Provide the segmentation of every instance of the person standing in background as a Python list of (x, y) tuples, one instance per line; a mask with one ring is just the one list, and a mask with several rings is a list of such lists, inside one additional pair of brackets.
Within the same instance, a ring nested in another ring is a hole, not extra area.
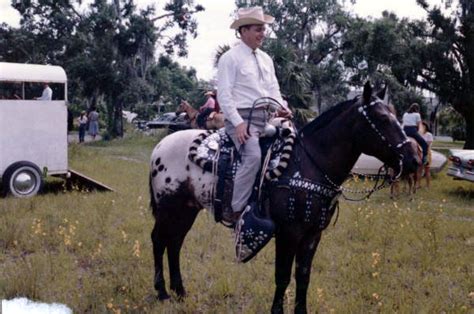
[(89, 126), (89, 134), (92, 138), (94, 141), (99, 131), (99, 114), (95, 106), (92, 106), (88, 116)]
[[(427, 144), (428, 148), (427, 159), (427, 163), (423, 165), (425, 166), (423, 168), (424, 175), (426, 182), (426, 187), (429, 188), (430, 186), (431, 177), (430, 170), (430, 166), (432, 162), (432, 156), (431, 147), (433, 140), (433, 136), (428, 125), (425, 121), (422, 121), (419, 132)], [(421, 187), (421, 183), (419, 180), (417, 189)]]
[(79, 128), (79, 143), (85, 142), (84, 141), (85, 133), (88, 120), (85, 110), (84, 112), (83, 110), (78, 118)]

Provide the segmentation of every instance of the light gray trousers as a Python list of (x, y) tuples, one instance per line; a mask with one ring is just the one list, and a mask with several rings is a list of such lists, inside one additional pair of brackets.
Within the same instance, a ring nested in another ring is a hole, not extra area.
[[(259, 138), (264, 129), (267, 118), (265, 110), (260, 109), (253, 111), (250, 123), (250, 138), (241, 146), (236, 136), (236, 129), (229, 121), (225, 120), (225, 128), (227, 133), (233, 141), (241, 157), (241, 164), (236, 173), (234, 184), (232, 201), (231, 205), (234, 212), (241, 211), (246, 206), (251, 195), (254, 183), (261, 164), (261, 150), (259, 144)], [(250, 109), (240, 109), (239, 113), (246, 123), (249, 124), (249, 119)]]

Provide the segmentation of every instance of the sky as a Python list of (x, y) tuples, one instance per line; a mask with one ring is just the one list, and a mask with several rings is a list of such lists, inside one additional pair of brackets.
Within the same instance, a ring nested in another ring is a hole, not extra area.
[[(207, 9), (195, 15), (198, 23), (198, 36), (194, 39), (189, 37), (189, 54), (187, 58), (177, 58), (176, 61), (185, 66), (194, 67), (197, 71), (198, 78), (209, 80), (214, 77), (216, 70), (213, 65), (214, 56), (218, 47), (226, 44), (231, 45), (237, 41), (234, 33), (229, 27), (232, 21), (232, 17), (235, 10), (235, 0), (196, 0), (195, 2), (201, 4)], [(350, 0), (346, 0), (346, 6), (348, 10), (362, 17), (370, 17), (379, 18), (383, 10), (392, 11), (399, 17), (418, 18), (424, 18), (427, 14), (416, 4), (416, 0), (357, 0), (355, 5), (350, 4)], [(16, 27), (19, 22), (19, 16), (17, 11), (10, 7), (11, 0), (0, 0), (0, 23), (5, 22)], [(154, 3), (158, 3), (162, 5), (166, 1), (140, 0), (135, 1), (140, 6), (145, 6)], [(442, 5), (442, 0), (428, 0), (429, 4)], [(157, 7), (158, 13), (161, 7)]]

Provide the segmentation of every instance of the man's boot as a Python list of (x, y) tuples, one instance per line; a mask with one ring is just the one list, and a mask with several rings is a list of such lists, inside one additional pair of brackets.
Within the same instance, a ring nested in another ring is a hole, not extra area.
[(238, 221), (244, 210), (236, 212), (228, 210), (227, 210), (223, 212), (223, 217), (222, 215), (223, 220), (229, 223), (234, 224)]

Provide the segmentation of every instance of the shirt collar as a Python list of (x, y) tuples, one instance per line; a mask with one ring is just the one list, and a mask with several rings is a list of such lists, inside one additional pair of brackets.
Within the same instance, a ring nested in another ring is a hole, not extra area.
[(256, 53), (254, 54), (258, 54), (259, 52), (259, 48), (258, 48), (254, 50), (250, 48), (247, 44), (242, 41), (241, 41), (240, 45), (242, 49), (246, 52), (250, 54), (254, 52)]

